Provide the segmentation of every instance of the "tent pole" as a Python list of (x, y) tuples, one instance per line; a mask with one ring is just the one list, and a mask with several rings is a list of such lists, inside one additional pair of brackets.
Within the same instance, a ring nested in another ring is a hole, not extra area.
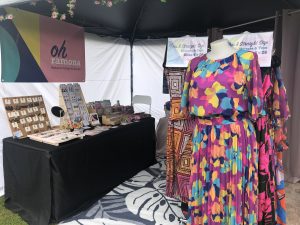
[(208, 49), (210, 49), (210, 43), (217, 40), (222, 39), (223, 35), (222, 29), (221, 31), (219, 28), (211, 28), (207, 30), (208, 42)]
[(130, 89), (131, 97), (131, 104), (132, 106), (133, 92), (133, 42), (130, 42), (130, 62), (131, 66), (130, 69), (131, 73), (130, 80), (130, 87), (131, 91)]
[(133, 92), (133, 46), (135, 38), (135, 34), (136, 34), (137, 27), (142, 17), (144, 9), (146, 4), (146, 0), (144, 0), (143, 4), (141, 8), (138, 16), (136, 20), (135, 24), (133, 28), (132, 34), (129, 40), (130, 44), (130, 53), (131, 69), (131, 104), (132, 106)]
[(282, 45), (282, 16), (279, 15), (283, 15), (282, 9), (281, 11), (276, 11), (276, 15), (274, 27), (273, 36), (273, 54), (275, 54), (280, 57), (281, 57)]

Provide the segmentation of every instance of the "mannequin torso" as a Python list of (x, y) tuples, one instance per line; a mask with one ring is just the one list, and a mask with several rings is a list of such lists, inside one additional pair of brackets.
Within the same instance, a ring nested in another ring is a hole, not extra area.
[(237, 50), (229, 44), (228, 40), (224, 39), (222, 39), (220, 40), (215, 41), (210, 44), (211, 46), (211, 51), (206, 54), (206, 57), (209, 59), (214, 60), (223, 59), (227, 57), (228, 57), (238, 51)]

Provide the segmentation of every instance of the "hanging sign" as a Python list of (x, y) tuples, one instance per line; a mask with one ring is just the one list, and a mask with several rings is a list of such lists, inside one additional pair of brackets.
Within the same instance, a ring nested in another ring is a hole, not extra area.
[(190, 60), (196, 57), (207, 53), (208, 39), (208, 37), (193, 37), (185, 36), (187, 37), (175, 38), (168, 38), (167, 52), (166, 67), (187, 67)]
[(224, 35), (223, 38), (227, 39), (232, 43), (234, 47), (244, 49), (255, 52), (258, 54), (258, 58), (260, 66), (261, 67), (269, 67), (271, 66), (271, 62), (273, 47), (273, 32), (251, 33), (245, 32), (245, 33), (234, 35)]
[(84, 29), (78, 26), (33, 13), (9, 7), (0, 9), (0, 14), (11, 14), (13, 19), (0, 22), (1, 65), (1, 82), (83, 82), (85, 79), (85, 56)]

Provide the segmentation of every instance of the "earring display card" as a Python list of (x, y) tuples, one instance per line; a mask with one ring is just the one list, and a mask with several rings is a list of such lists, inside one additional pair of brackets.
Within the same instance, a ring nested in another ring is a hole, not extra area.
[(88, 126), (90, 117), (84, 98), (82, 92), (80, 85), (77, 83), (73, 83), (75, 84), (61, 84), (60, 87), (60, 97), (63, 101), (63, 105), (62, 108), (65, 109), (72, 123), (77, 123), (81, 121), (82, 121), (83, 125), (84, 126)]
[(33, 134), (49, 130), (51, 129), (50, 122), (47, 114), (45, 105), (42, 96), (38, 95), (39, 96), (25, 96), (17, 97), (3, 98), (3, 101), (7, 116), (8, 120), (13, 136), (17, 138), (22, 138), (27, 137), (27, 135)]

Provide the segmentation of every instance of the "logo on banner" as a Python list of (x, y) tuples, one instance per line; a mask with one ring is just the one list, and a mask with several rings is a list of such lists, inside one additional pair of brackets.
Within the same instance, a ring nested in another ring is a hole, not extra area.
[(273, 32), (251, 33), (246, 32), (246, 33), (239, 34), (235, 35), (224, 35), (223, 37), (227, 39), (231, 42), (233, 46), (237, 48), (241, 48), (249, 51), (256, 52), (258, 56), (258, 60), (261, 67), (269, 67), (271, 64), (272, 53), (273, 47)]
[[(67, 56), (66, 40), (65, 39), (59, 48), (57, 45), (54, 45), (51, 49), (50, 53), (52, 57), (51, 60), (52, 68), (59, 68), (61, 69), (65, 67), (63, 66), (67, 66), (67, 69), (72, 69), (73, 66), (75, 69), (79, 67), (80, 67), (80, 60), (76, 59), (67, 59), (68, 54)], [(59, 65), (61, 67), (56, 67)]]

